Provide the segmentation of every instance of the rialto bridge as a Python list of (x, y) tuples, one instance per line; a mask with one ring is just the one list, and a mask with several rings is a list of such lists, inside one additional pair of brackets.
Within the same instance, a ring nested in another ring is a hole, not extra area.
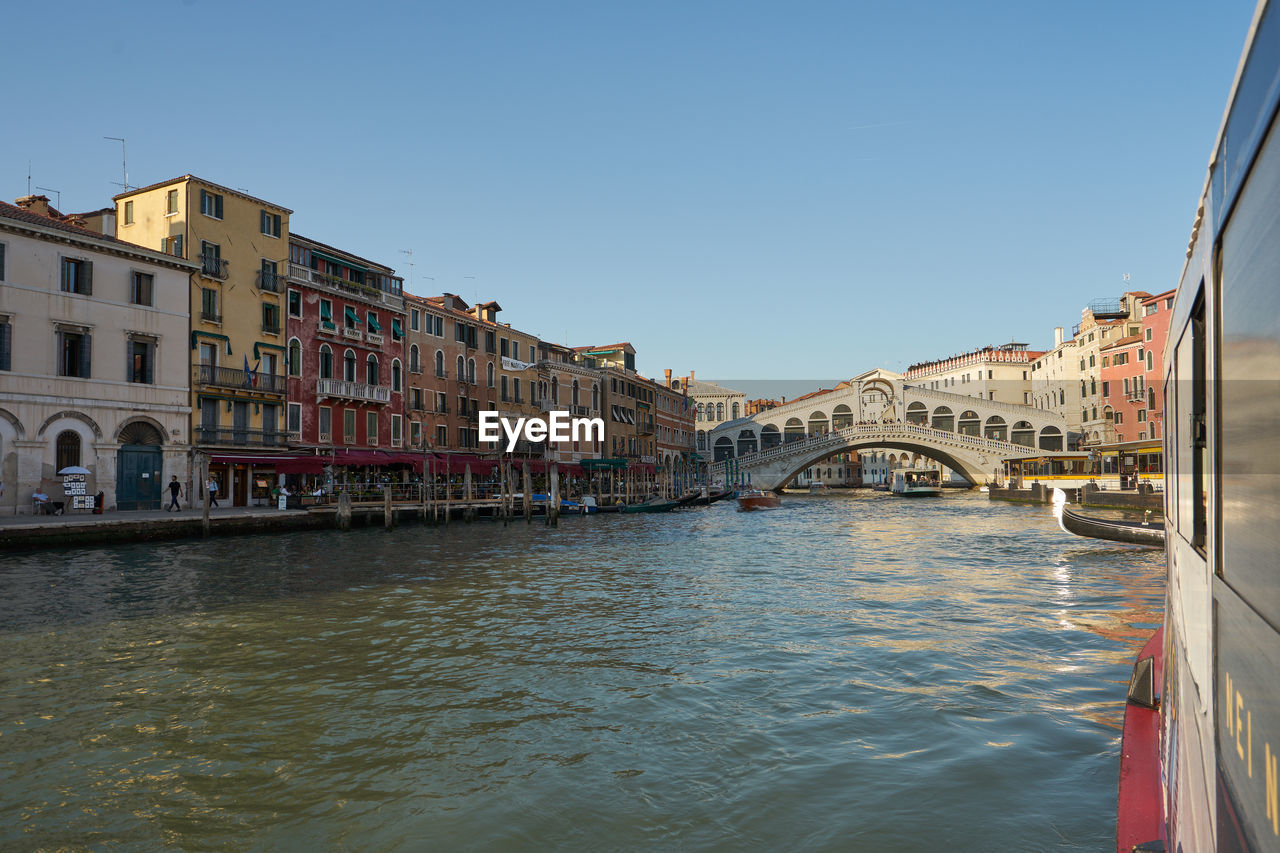
[(909, 451), (937, 460), (977, 485), (999, 478), (1003, 458), (1053, 455), (1066, 449), (1066, 419), (1050, 411), (987, 400), (904, 383), (899, 375), (876, 370), (837, 386), (834, 390), (807, 396), (780, 407), (723, 424), (700, 438), (700, 449), (719, 463), (733, 458), (733, 470), (749, 475), (754, 487), (779, 489), (810, 465), (846, 450), (881, 448)]

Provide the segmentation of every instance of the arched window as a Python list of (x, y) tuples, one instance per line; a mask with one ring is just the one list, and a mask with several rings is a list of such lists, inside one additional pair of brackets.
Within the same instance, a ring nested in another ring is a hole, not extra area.
[(493, 388), (495, 384), (494, 377), (494, 363), (488, 362), (486, 371), (487, 385), (489, 388)]
[(368, 385), (379, 385), (379, 365), (377, 357), (373, 354), (370, 354), (367, 359), (366, 368), (366, 381)]
[(415, 344), (410, 347), (409, 369), (411, 373), (418, 373), (421, 371), (419, 347)]
[(444, 355), (441, 350), (437, 350), (435, 357), (435, 372), (437, 377), (441, 378), (445, 378)]
[(353, 382), (357, 381), (356, 376), (357, 371), (356, 358), (354, 352), (349, 349), (344, 352), (344, 381)]
[(558, 405), (559, 402), (558, 397), (558, 377), (553, 376), (551, 382), (551, 400), (553, 405)]
[(599, 411), (599, 387), (593, 382), (592, 391), (592, 411)]
[(460, 381), (465, 380), (466, 376), (465, 369), (465, 364), (463, 356), (459, 355), (456, 360), (457, 379)]
[(296, 337), (290, 340), (288, 348), (288, 365), (289, 375), (296, 377), (301, 376), (302, 347), (300, 342)]
[(319, 376), (323, 379), (332, 379), (334, 367), (332, 349), (326, 344), (321, 346), (319, 354)]
[(724, 420), (724, 405), (722, 402), (716, 404), (716, 416), (715, 420), (720, 421)]
[(400, 359), (394, 359), (392, 365), (392, 392), (400, 392), (402, 383), (402, 369)]
[(476, 363), (474, 359), (469, 359), (467, 363), (467, 375), (468, 381), (474, 384), (475, 380)]
[(740, 410), (738, 402), (734, 402), (731, 407), (732, 413), (732, 419), (737, 419), (740, 415)]
[(574, 379), (572, 384), (571, 397), (571, 403), (574, 407), (579, 405), (579, 383), (577, 379)]
[(66, 430), (59, 433), (56, 439), (56, 464), (55, 473), (69, 466), (81, 466), (81, 440), (79, 434), (72, 430)]

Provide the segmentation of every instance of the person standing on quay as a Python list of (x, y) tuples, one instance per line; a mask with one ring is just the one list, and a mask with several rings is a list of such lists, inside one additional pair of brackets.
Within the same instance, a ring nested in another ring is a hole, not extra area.
[(214, 478), (210, 477), (206, 484), (206, 488), (209, 502), (211, 507), (216, 508), (220, 505), (217, 502), (218, 483)]
[(168, 488), (171, 494), (171, 500), (170, 505), (166, 507), (166, 511), (181, 511), (179, 500), (181, 493), (181, 486), (176, 475), (173, 475), (169, 484)]

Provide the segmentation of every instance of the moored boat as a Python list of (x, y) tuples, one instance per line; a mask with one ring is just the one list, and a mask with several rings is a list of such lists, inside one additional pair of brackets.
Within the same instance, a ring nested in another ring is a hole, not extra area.
[(772, 492), (753, 489), (742, 492), (737, 498), (738, 505), (740, 510), (759, 510), (779, 508), (781, 504), (780, 496)]
[(1098, 518), (1076, 513), (1066, 508), (1067, 496), (1063, 489), (1055, 488), (1052, 503), (1054, 515), (1065, 532), (1079, 536), (1153, 547), (1162, 547), (1165, 540), (1164, 522), (1145, 520), (1141, 522)]
[(666, 512), (674, 509), (681, 505), (679, 502), (674, 500), (668, 500), (654, 497), (640, 503), (623, 506), (622, 513), (653, 513)]
[(813, 482), (808, 486), (808, 491), (810, 495), (827, 493), (829, 489), (823, 482)]

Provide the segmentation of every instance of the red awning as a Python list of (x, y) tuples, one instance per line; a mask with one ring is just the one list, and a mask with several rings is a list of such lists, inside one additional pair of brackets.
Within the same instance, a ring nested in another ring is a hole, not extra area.
[(275, 466), (276, 474), (319, 474), (323, 472), (324, 465), (331, 464), (332, 457), (327, 455), (323, 456), (314, 455), (310, 456), (298, 457), (277, 462)]
[(375, 450), (343, 450), (335, 451), (332, 458), (332, 464), (339, 466), (358, 467), (373, 467), (393, 465), (409, 465), (416, 471), (421, 472), (423, 465), (422, 458), (420, 454)]
[(514, 468), (522, 468), (527, 465), (531, 473), (544, 473), (547, 469), (547, 463), (541, 459), (513, 458), (511, 461)]
[(279, 462), (283, 462), (299, 458), (295, 456), (281, 455), (223, 454), (211, 454), (209, 458), (211, 464), (242, 464), (265, 468), (274, 466)]

